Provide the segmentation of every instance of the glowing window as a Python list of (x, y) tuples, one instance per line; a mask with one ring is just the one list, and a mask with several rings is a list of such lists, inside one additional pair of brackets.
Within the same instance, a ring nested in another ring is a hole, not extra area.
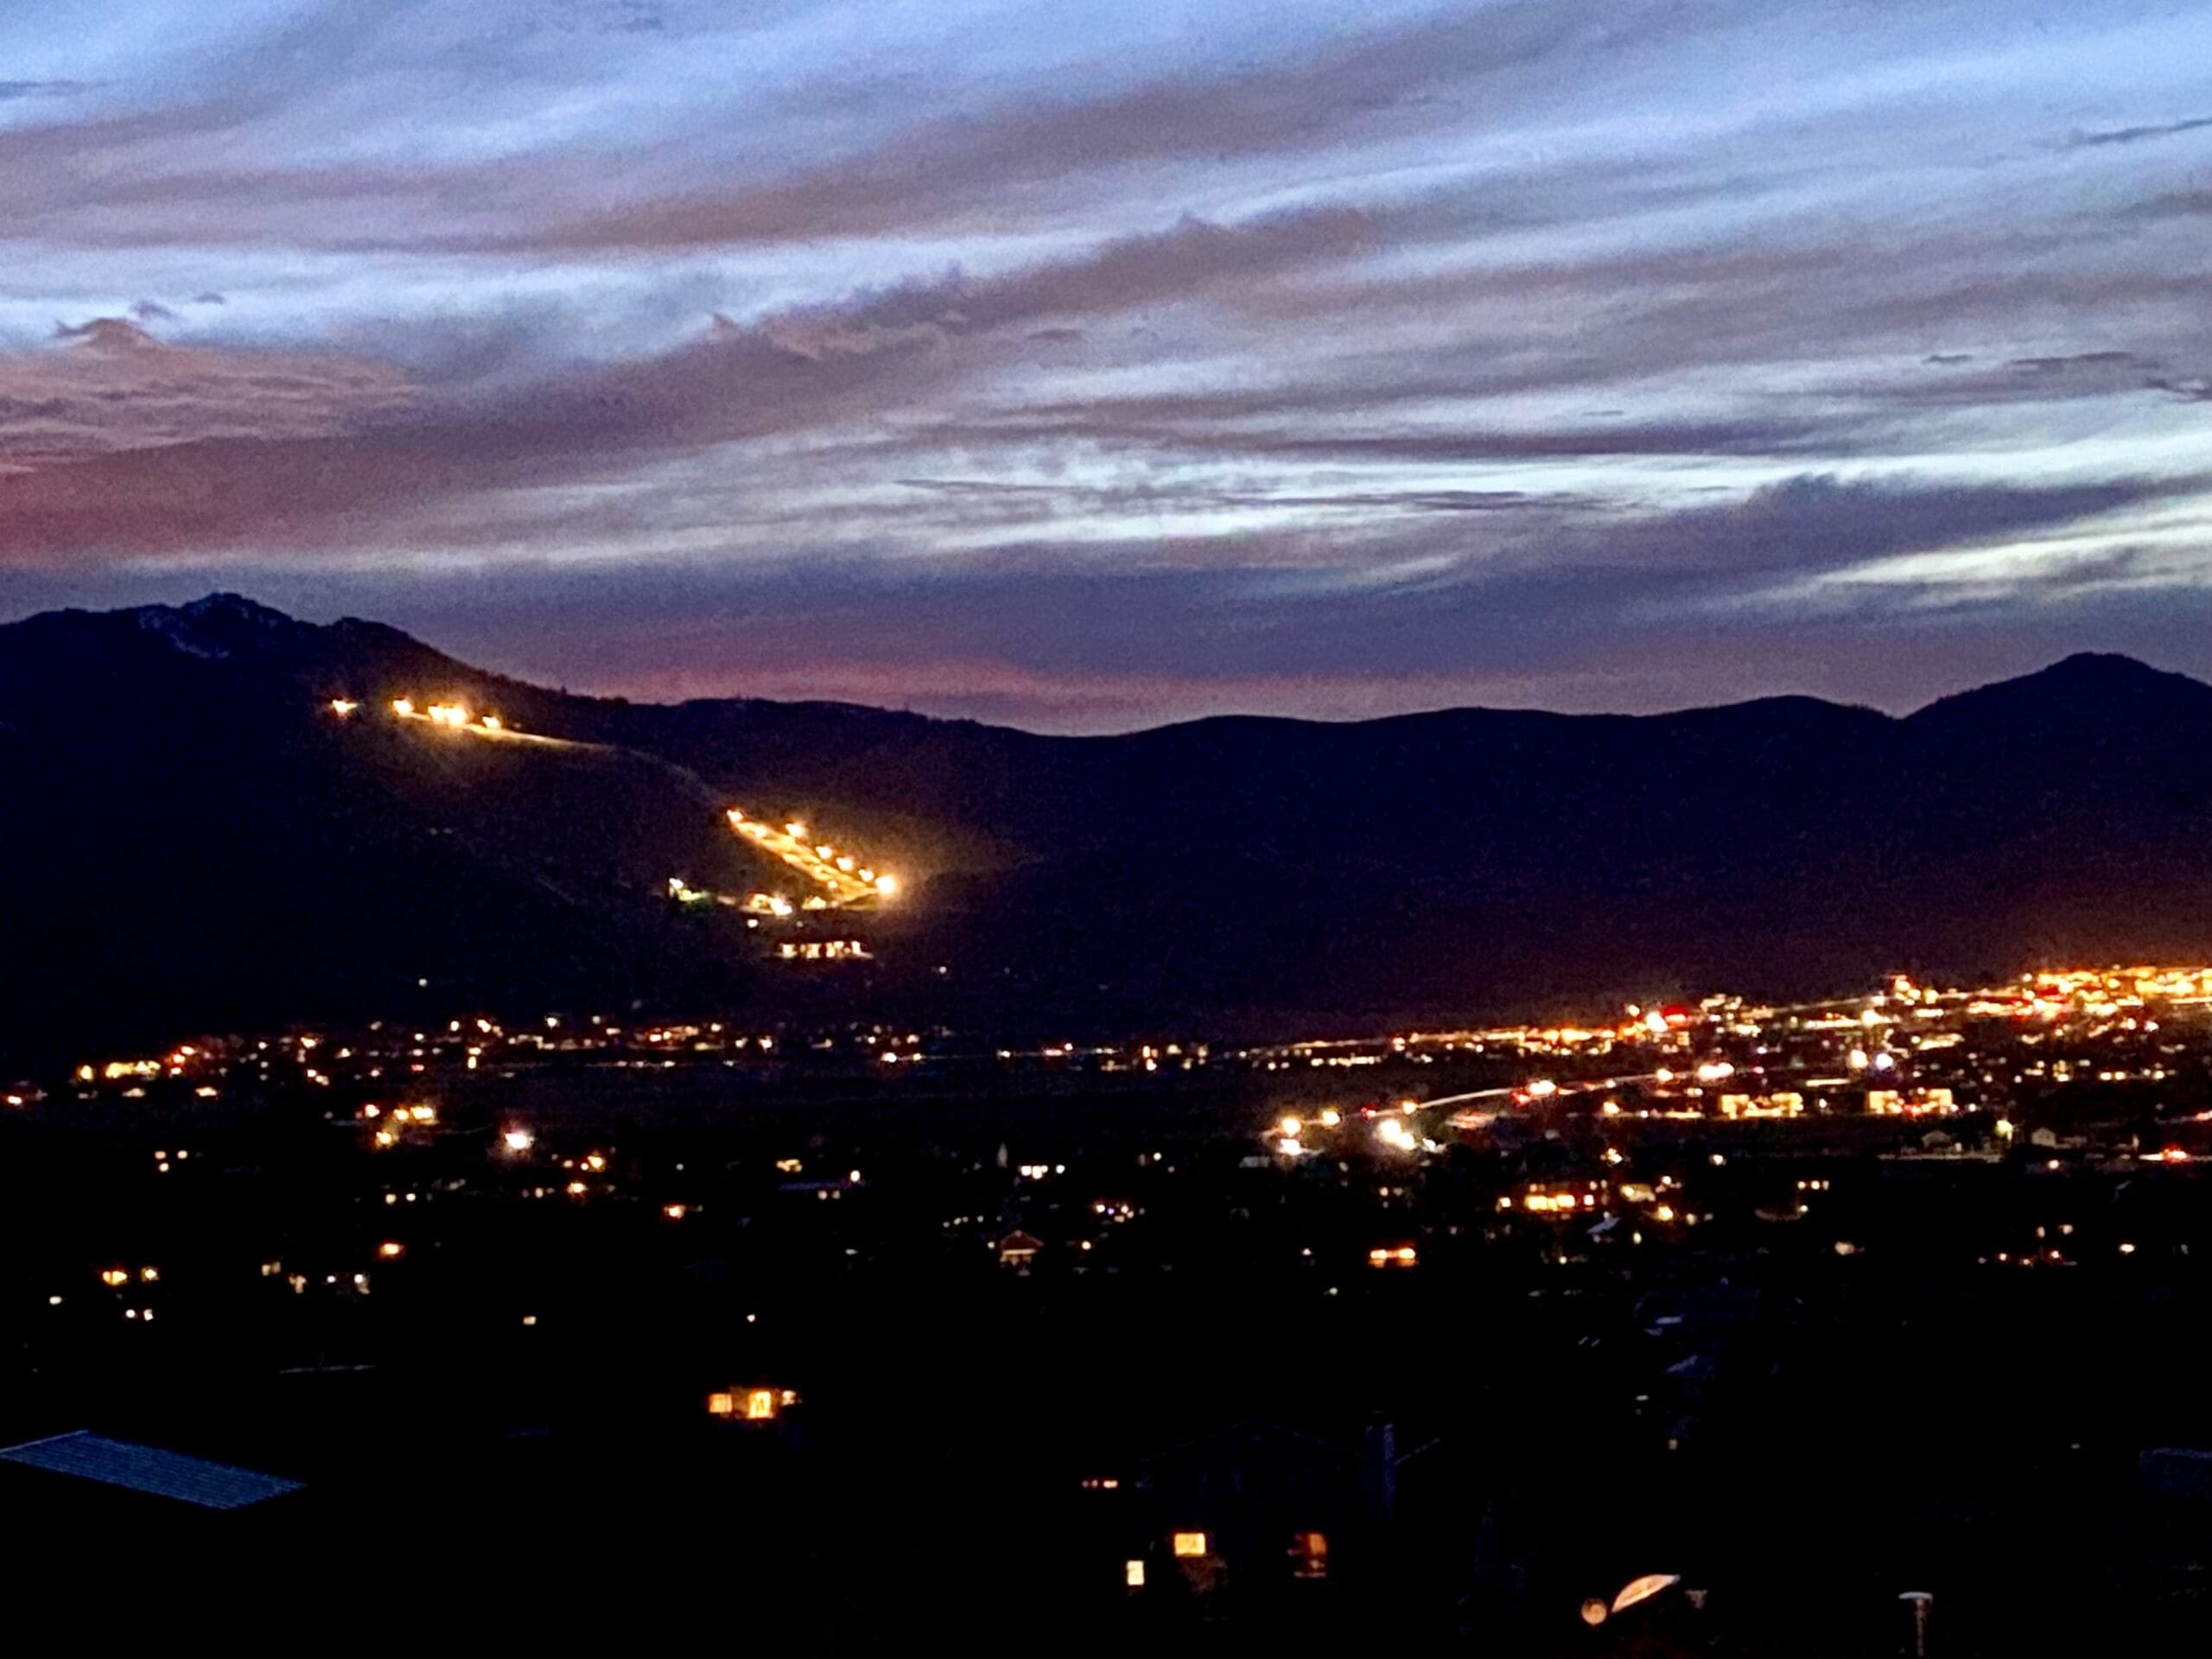
[(733, 1393), (727, 1391), (715, 1391), (708, 1395), (708, 1409), (710, 1414), (720, 1417), (728, 1417), (736, 1414), (736, 1399)]
[(1208, 1535), (1203, 1531), (1186, 1532), (1177, 1532), (1172, 1535), (1173, 1554), (1179, 1558), (1196, 1558), (1205, 1556), (1208, 1552)]
[(763, 1421), (773, 1419), (779, 1406), (774, 1390), (756, 1388), (747, 1394), (745, 1404), (745, 1415), (748, 1421)]
[(1126, 1560), (1124, 1570), (1126, 1586), (1133, 1590), (1144, 1587), (1146, 1581), (1146, 1564), (1141, 1558)]

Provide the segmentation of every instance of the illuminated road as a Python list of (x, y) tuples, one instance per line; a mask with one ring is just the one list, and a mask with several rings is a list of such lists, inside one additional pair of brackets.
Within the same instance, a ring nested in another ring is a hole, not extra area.
[[(1446, 1121), (1451, 1127), (1462, 1129), (1485, 1128), (1496, 1119), (1497, 1110), (1484, 1112), (1474, 1103), (1496, 1101), (1507, 1102), (1528, 1095), (1528, 1084), (1503, 1086), (1421, 1103), (1417, 1109), (1423, 1113), (1447, 1108), (1471, 1108), (1454, 1112)], [(1555, 1103), (1582, 1095), (1614, 1090), (1630, 1084), (1647, 1084), (1659, 1080), (1656, 1070), (1643, 1073), (1625, 1075), (1563, 1085), (1548, 1100)]]
[(875, 903), (896, 892), (896, 880), (861, 864), (856, 855), (842, 851), (825, 841), (811, 841), (807, 826), (796, 821), (779, 825), (750, 817), (734, 807), (726, 814), (733, 829), (823, 888), (822, 898), (828, 907)]
[[(878, 906), (898, 892), (897, 879), (861, 862), (857, 855), (812, 837), (806, 825), (796, 821), (778, 824), (751, 817), (734, 806), (724, 813), (732, 830), (804, 877), (818, 890), (797, 905), (783, 895), (759, 892), (744, 899), (721, 899), (718, 901), (780, 918), (797, 909), (820, 910)], [(603, 747), (516, 730), (497, 714), (474, 712), (458, 702), (419, 702), (411, 697), (398, 697), (385, 706), (393, 717), (482, 741), (581, 749)], [(341, 721), (355, 719), (365, 706), (353, 699), (336, 698), (327, 704), (331, 713)], [(670, 888), (679, 899), (719, 897), (693, 889), (676, 878)]]
[[(462, 705), (440, 703), (417, 707), (411, 699), (395, 699), (389, 710), (397, 718), (416, 721), (488, 741), (564, 748), (582, 748), (594, 746), (516, 730), (496, 715), (474, 715)], [(335, 699), (329, 707), (342, 717), (351, 717), (359, 705)]]

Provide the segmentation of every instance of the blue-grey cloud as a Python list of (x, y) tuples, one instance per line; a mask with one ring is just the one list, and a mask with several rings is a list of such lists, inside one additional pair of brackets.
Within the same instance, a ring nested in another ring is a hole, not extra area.
[(2212, 16), (2107, 1), (1367, 1), (1355, 9), (1092, 0), (1078, 26), (1010, 0), (880, 0), (861, 28), (825, 0), (326, 0), (181, 10), (121, 0), (75, 19), (24, 7), (0, 19), (0, 609), (55, 594), (175, 597), (181, 580), (245, 588), (309, 610), (385, 610), (505, 664), (612, 688), (844, 692), (1075, 724), (1231, 706), (1371, 710), (1476, 695), (1591, 704), (1788, 687), (1888, 696), (1887, 629), (1934, 690), (2028, 649), (2166, 639), (2182, 666), (2212, 667), (2212, 648), (2150, 619), (2199, 615), (2212, 575), (2201, 112), (2212, 105)]

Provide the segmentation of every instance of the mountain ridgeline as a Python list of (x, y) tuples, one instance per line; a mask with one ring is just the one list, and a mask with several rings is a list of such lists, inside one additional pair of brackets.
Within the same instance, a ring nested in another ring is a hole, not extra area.
[[(1799, 697), (1640, 718), (1462, 709), (1348, 724), (1221, 717), (1119, 737), (1062, 738), (839, 704), (721, 700), (663, 706), (569, 696), (481, 672), (377, 623), (307, 624), (229, 594), (181, 607), (50, 613), (0, 628), (0, 928), (7, 984), (0, 1055), (57, 1053), (92, 1036), (486, 1007), (731, 1007), (944, 1019), (980, 1031), (1282, 1030), (1453, 1018), (1725, 985), (1782, 994), (1846, 985), (1898, 967), (1936, 973), (2013, 969), (2037, 961), (2204, 956), (2212, 928), (2212, 687), (2116, 656), (2075, 656), (2039, 673), (1945, 699), (1903, 719)], [(902, 894), (869, 923), (874, 961), (823, 976), (777, 972), (734, 910), (701, 918), (669, 901), (668, 877), (733, 893), (773, 886), (781, 872), (723, 823), (729, 804), (805, 822), (901, 874)], [(481, 743), (378, 715), (397, 696), (454, 697), (559, 743)], [(332, 698), (359, 699), (368, 718), (334, 719)]]

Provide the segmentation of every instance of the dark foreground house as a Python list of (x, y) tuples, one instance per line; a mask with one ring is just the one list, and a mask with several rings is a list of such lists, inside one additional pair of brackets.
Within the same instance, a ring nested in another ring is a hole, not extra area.
[(1122, 1580), (1133, 1596), (1184, 1607), (1198, 1617), (1303, 1616), (1332, 1608), (1341, 1586), (1372, 1575), (1378, 1564), (1381, 1541), (1395, 1515), (1400, 1457), (1392, 1426), (1376, 1422), (1349, 1441), (1263, 1421), (1246, 1421), (1181, 1443), (1141, 1460), (1137, 1484), (1141, 1535), (1130, 1537)]

